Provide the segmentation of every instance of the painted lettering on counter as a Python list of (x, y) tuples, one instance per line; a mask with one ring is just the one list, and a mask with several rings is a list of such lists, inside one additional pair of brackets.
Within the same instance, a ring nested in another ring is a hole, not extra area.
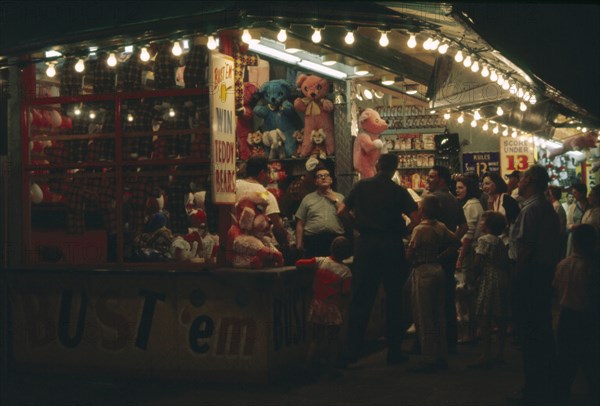
[(305, 289), (296, 288), (288, 292), (281, 298), (275, 298), (273, 305), (273, 334), (274, 350), (279, 351), (285, 343), (286, 348), (298, 344), (306, 340), (306, 300), (307, 294)]
[(108, 290), (101, 295), (96, 302), (96, 313), (98, 320), (102, 325), (113, 329), (116, 333), (116, 338), (110, 340), (102, 336), (101, 341), (102, 348), (115, 351), (123, 349), (127, 346), (127, 344), (132, 342), (132, 338), (134, 333), (133, 323), (128, 320), (122, 315), (113, 311), (111, 311), (108, 305), (109, 301), (117, 299), (120, 297), (118, 291)]
[(80, 344), (84, 331), (88, 300), (86, 293), (82, 291), (74, 336), (69, 336), (69, 330), (72, 330), (70, 317), (73, 300), (73, 290), (64, 290), (61, 297), (58, 324), (58, 336), (59, 340), (65, 347), (74, 348)]
[(145, 298), (136, 341), (135, 345), (139, 348), (146, 350), (152, 324), (153, 318), (157, 300), (165, 301), (167, 295), (160, 293), (151, 291), (144, 289), (139, 289), (138, 293)]
[(206, 339), (211, 337), (213, 333), (214, 329), (214, 322), (209, 316), (203, 315), (195, 319), (190, 327), (188, 337), (189, 344), (191, 349), (195, 352), (201, 354), (207, 353), (210, 348), (210, 346), (205, 342), (201, 344), (198, 340)]
[(193, 320), (189, 330), (188, 339), (190, 349), (196, 353), (201, 354), (206, 354), (210, 351), (211, 347), (210, 343), (214, 333), (217, 332), (215, 345), (214, 356), (240, 356), (251, 357), (254, 353), (255, 345), (257, 337), (257, 331), (256, 320), (249, 318), (227, 317), (219, 319), (216, 324), (210, 316), (206, 315), (202, 315)]

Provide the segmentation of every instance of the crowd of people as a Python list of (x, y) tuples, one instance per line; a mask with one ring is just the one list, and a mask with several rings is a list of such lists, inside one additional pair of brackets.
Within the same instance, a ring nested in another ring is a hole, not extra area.
[[(512, 399), (534, 404), (566, 403), (578, 367), (582, 368), (587, 378), (592, 399), (598, 400), (598, 275), (600, 223), (600, 185), (593, 187), (588, 195), (586, 185), (578, 183), (569, 188), (565, 207), (561, 200), (563, 189), (549, 185), (549, 177), (545, 168), (534, 164), (523, 172), (515, 171), (507, 176), (507, 182), (497, 173), (485, 173), (481, 179), (472, 174), (452, 175), (446, 167), (434, 166), (428, 174), (428, 188), (419, 196), (392, 181), (397, 167), (397, 155), (385, 154), (378, 159), (376, 176), (358, 181), (346, 197), (334, 191), (332, 173), (322, 165), (315, 169), (315, 191), (305, 196), (296, 212), (295, 250), (304, 257), (297, 262), (298, 269), (314, 268), (314, 297), (309, 310), (309, 321), (316, 332), (309, 356), (312, 367), (318, 364), (317, 348), (322, 348), (328, 371), (354, 364), (363, 354), (365, 333), (380, 284), (385, 292), (385, 324), (388, 365), (405, 363), (409, 357), (400, 350), (407, 328), (414, 323), (417, 350), (420, 354), (420, 363), (406, 370), (411, 373), (431, 373), (448, 368), (449, 355), (455, 354), (459, 343), (481, 343), (481, 356), (470, 368), (489, 369), (505, 362), (503, 355), (507, 335), (511, 334), (520, 345), (524, 376), (524, 386)], [(552, 325), (553, 302), (560, 313), (557, 328)], [(250, 183), (260, 179), (261, 170), (253, 168)], [(342, 338), (340, 326), (347, 322), (347, 333)], [(274, 226), (280, 227), (280, 220), (275, 216)], [(344, 260), (353, 253), (353, 261)]]

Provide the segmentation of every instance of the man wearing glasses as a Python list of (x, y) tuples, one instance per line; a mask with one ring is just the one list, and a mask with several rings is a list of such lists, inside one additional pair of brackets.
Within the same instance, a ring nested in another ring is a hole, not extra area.
[(344, 198), (342, 194), (335, 192), (332, 188), (333, 180), (327, 168), (320, 167), (316, 169), (315, 179), (316, 191), (310, 193), (303, 198), (295, 215), (296, 219), (296, 248), (305, 251), (305, 257), (329, 256), (331, 243), (336, 237), (344, 235), (345, 231), (339, 213), (343, 206), (342, 202)]

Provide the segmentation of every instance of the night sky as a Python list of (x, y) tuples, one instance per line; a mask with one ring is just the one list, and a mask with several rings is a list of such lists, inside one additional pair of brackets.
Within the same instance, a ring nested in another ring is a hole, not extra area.
[(594, 115), (600, 118), (600, 6), (593, 4), (505, 4), (481, 4), (459, 3), (458, 7), (465, 10), (474, 21), (476, 31), (488, 42), (520, 67), (526, 68)]

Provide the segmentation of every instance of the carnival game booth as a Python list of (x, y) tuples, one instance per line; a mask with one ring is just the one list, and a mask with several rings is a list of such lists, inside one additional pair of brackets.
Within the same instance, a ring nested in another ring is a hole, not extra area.
[[(313, 8), (277, 3), (202, 3), (202, 8), (187, 2), (175, 4), (169, 16), (153, 3), (141, 8), (135, 20), (118, 15), (116, 22), (95, 15), (98, 27), (56, 23), (41, 39), (33, 35), (2, 42), (3, 94), (10, 89), (11, 97), (1, 99), (10, 135), (1, 162), (12, 170), (3, 171), (3, 203), (4, 282), (7, 313), (3, 315), (9, 336), (3, 339), (3, 354), (14, 368), (125, 375), (185, 377), (226, 381), (266, 381), (288, 367), (301, 364), (307, 338), (305, 311), (311, 292), (311, 275), (265, 260), (231, 267), (230, 228), (237, 226), (235, 180), (245, 161), (254, 154), (268, 157), (271, 167), (270, 191), (276, 196), (293, 238), (293, 213), (313, 183), (305, 175), (316, 161), (324, 161), (336, 178), (336, 190), (346, 195), (358, 178), (353, 150), (355, 137), (363, 131), (358, 116), (369, 107), (388, 121), (388, 131), (370, 136), (381, 141), (378, 152), (387, 150), (399, 154), (398, 182), (414, 189), (424, 189), (427, 170), (436, 163), (459, 168), (460, 130), (450, 125), (472, 115), (472, 122), (505, 127), (493, 105), (448, 103), (448, 66), (456, 70), (481, 40), (457, 13), (448, 13), (445, 5), (351, 3), (340, 10), (337, 3), (312, 4)], [(488, 48), (476, 61), (513, 85), (506, 90), (501, 82), (496, 102), (507, 103), (505, 95), (532, 106), (544, 96), (524, 72)], [(369, 338), (383, 336), (382, 296), (373, 310)], [(254, 233), (260, 248), (244, 247), (244, 253), (256, 258), (264, 248), (284, 250)], [(477, 69), (467, 69), (464, 81), (472, 81)], [(240, 226), (235, 235), (252, 233)], [(71, 31), (57, 32), (57, 26), (71, 27)]]

